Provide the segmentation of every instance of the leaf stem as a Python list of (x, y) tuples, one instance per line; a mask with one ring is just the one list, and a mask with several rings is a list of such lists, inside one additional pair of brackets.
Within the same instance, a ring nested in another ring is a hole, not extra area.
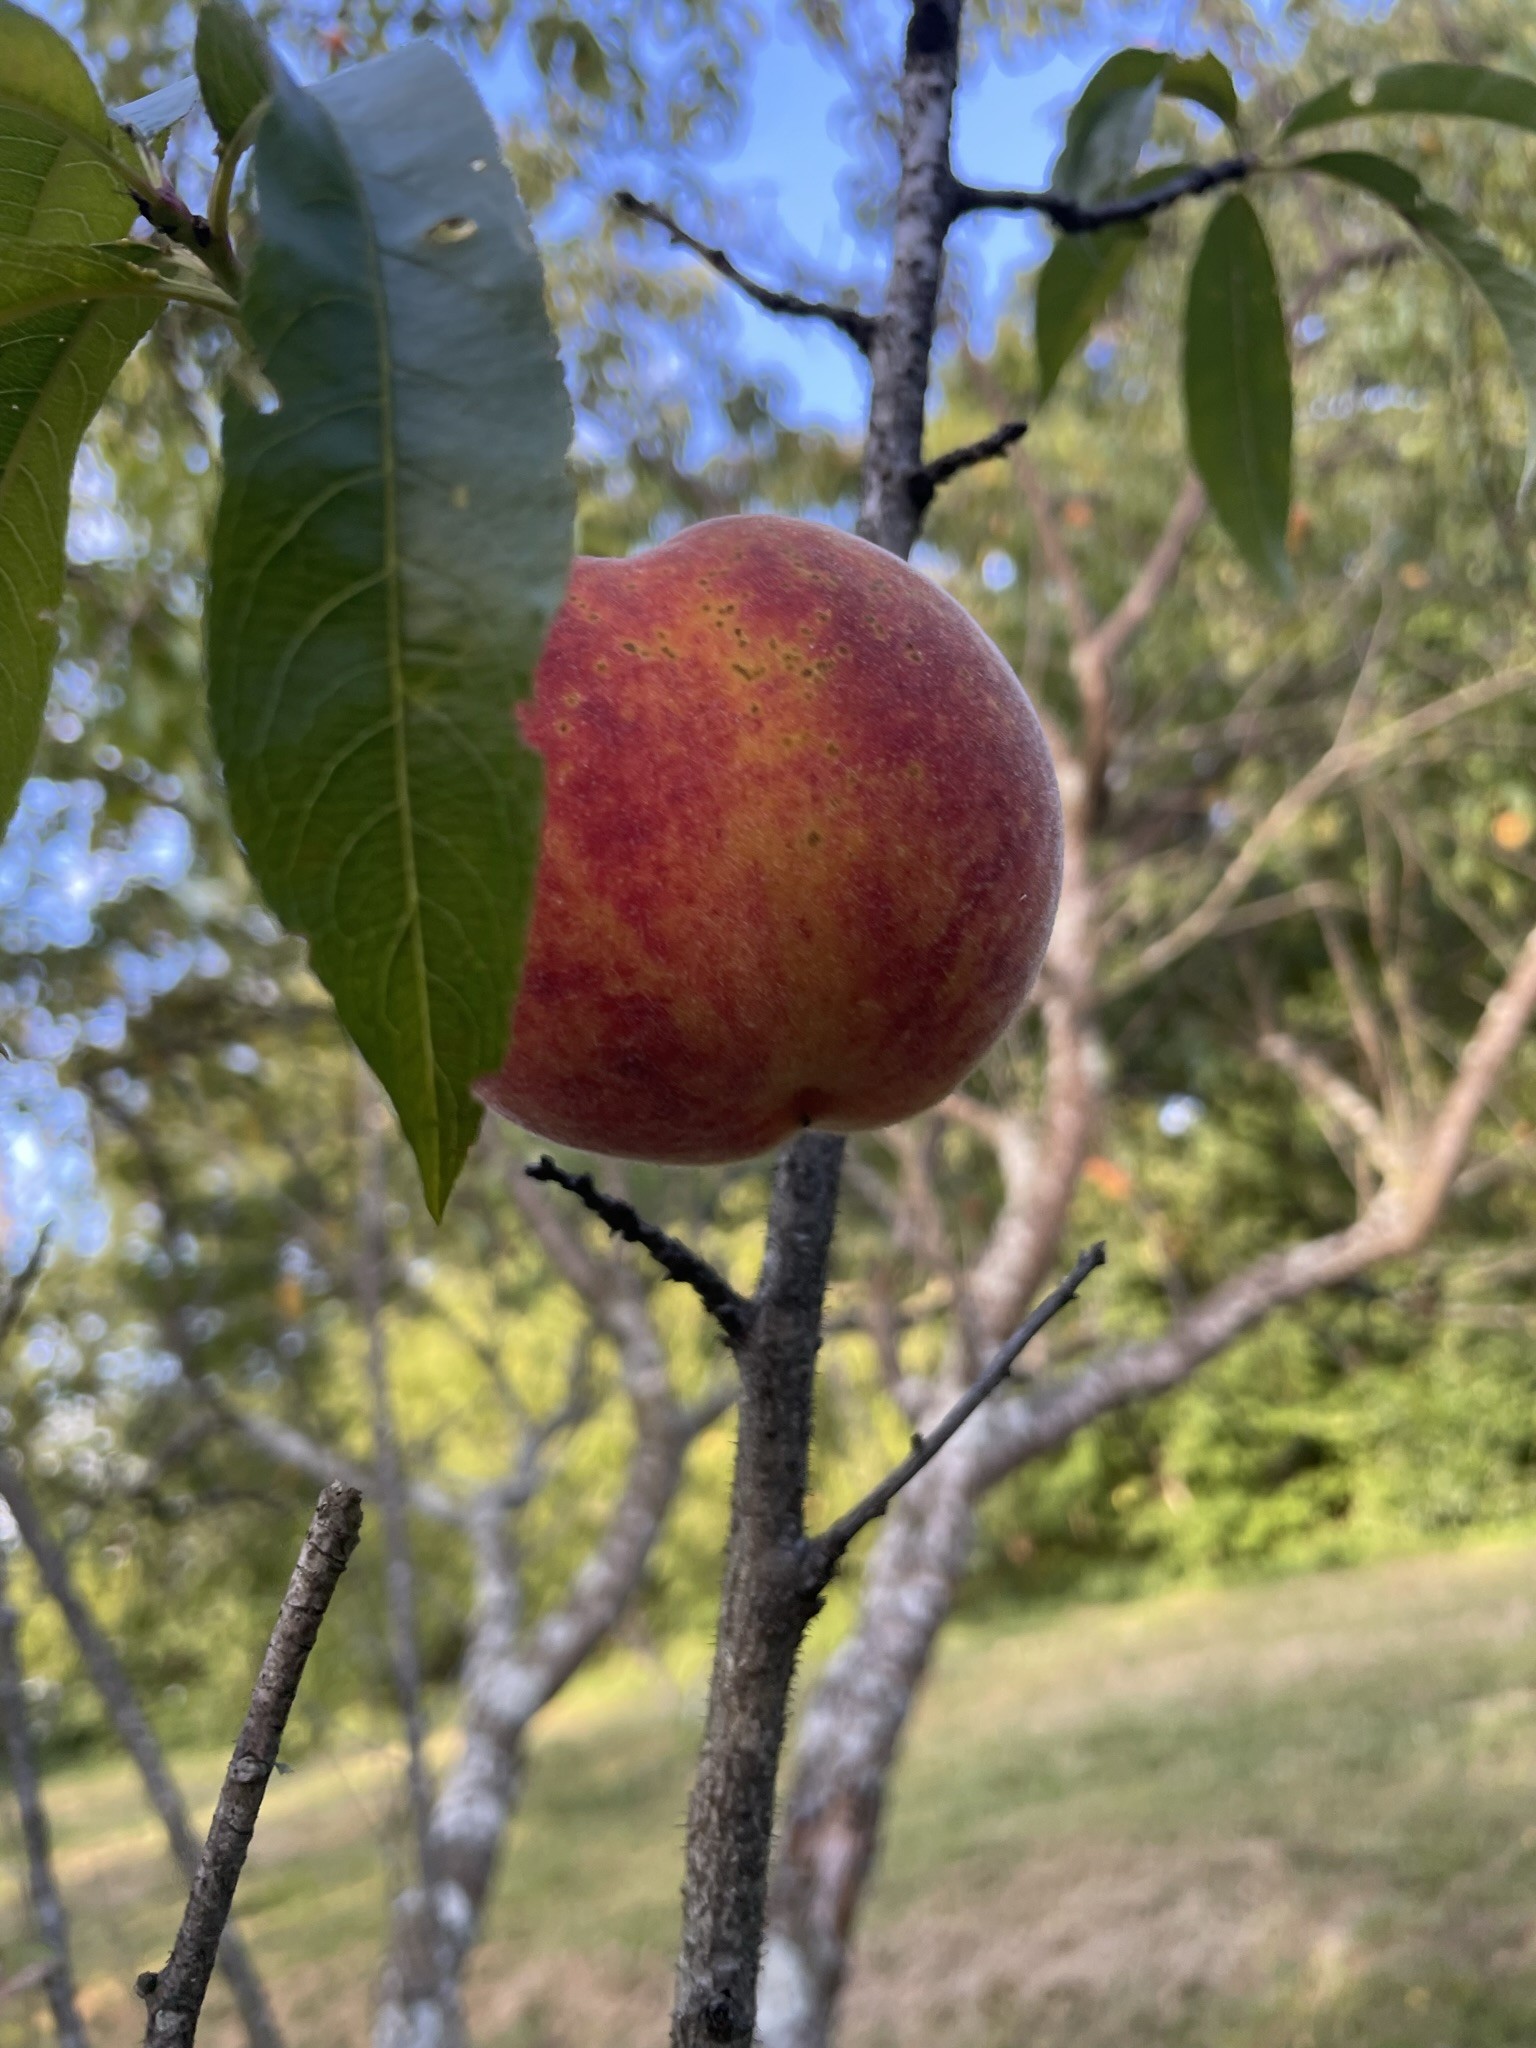
[(219, 267), (225, 259), (236, 291), (242, 274), (229, 232), (229, 217), (235, 178), (241, 160), (253, 144), (260, 124), (270, 102), (264, 98), (245, 118), (233, 136), (220, 147), (217, 167), (210, 191), (207, 220), (212, 239), (205, 259), (219, 251), (219, 265), (210, 260), (210, 268), (226, 282)]

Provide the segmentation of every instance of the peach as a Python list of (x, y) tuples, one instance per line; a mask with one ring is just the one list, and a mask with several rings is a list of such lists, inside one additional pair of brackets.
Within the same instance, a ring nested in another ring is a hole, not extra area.
[(543, 652), (521, 728), (545, 761), (546, 813), (527, 958), (505, 1066), (478, 1089), (491, 1107), (541, 1136), (578, 1149), (656, 1161), (710, 1163), (755, 1156), (804, 1126), (847, 1132), (888, 1125), (932, 1105), (962, 1080), (1018, 1010), (1041, 964), (1060, 888), (1062, 812), (1046, 741), (1025, 692), (995, 647), (954, 600), (895, 557), (828, 526), (755, 514), (707, 521), (629, 560), (579, 559)]

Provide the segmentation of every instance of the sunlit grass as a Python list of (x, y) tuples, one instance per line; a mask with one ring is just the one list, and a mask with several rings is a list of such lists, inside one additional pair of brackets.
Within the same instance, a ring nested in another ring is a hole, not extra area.
[[(1187, 2048), (1484, 2048), (1530, 2042), (1536, 1984), (1536, 1551), (1483, 1548), (1248, 1589), (1181, 1592), (1125, 1605), (1053, 1610), (954, 1632), (913, 1731), (849, 2002), (847, 2047), (1098, 2048), (1134, 2041)], [(511, 1836), (472, 1999), (477, 2039), (489, 2048), (578, 2048), (663, 2041), (688, 1771), (697, 1732), (696, 1704), (641, 1676), (620, 1689), (610, 1676), (560, 1702), (534, 1746), (526, 1807)], [(400, 1839), (391, 1750), (356, 1739), (275, 1783), (242, 1894), (243, 1920), (299, 2048), (366, 2040), (370, 1990)], [(131, 1976), (164, 1954), (178, 1893), (128, 1774), (105, 1763), (61, 1774), (49, 1788), (90, 2020), (101, 2044), (135, 2038)], [(48, 2037), (30, 1993), (0, 2003), (3, 2048)], [(0, 1905), (0, 1956), (9, 1975), (27, 1955), (13, 1894)], [(210, 1797), (222, 1759), (181, 1759), (189, 1791)], [(211, 2048), (239, 2039), (221, 2005), (203, 2034)]]

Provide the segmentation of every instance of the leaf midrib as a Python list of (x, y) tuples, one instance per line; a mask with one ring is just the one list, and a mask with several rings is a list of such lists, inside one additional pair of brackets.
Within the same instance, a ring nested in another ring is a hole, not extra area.
[(433, 1136), (433, 1185), (426, 1190), (430, 1207), (436, 1208), (441, 1168), (442, 1131), (437, 1088), (438, 1067), (429, 998), (407, 753), (404, 738), (406, 685), (400, 661), (401, 631), (395, 410), (389, 336), (388, 296), (385, 288), (379, 244), (361, 176), (328, 109), (322, 109), (337, 139), (364, 232), (371, 295), (375, 305), (379, 355), (381, 446), (380, 473), (384, 503), (386, 635), (397, 809), (401, 822), (402, 853), (407, 899), (404, 922), (409, 928), (423, 1049), (428, 1071), (428, 1119)]

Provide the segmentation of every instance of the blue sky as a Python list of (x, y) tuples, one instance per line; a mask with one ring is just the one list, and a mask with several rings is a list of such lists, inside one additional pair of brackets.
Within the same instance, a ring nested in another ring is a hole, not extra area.
[[(769, 32), (753, 64), (743, 135), (711, 168), (712, 183), (746, 218), (778, 223), (778, 242), (793, 245), (811, 273), (832, 284), (871, 265), (850, 232), (839, 202), (838, 181), (846, 160), (832, 121), (845, 86), (832, 65), (808, 43), (781, 2), (769, 13)], [(1006, 69), (995, 66), (964, 82), (956, 109), (956, 162), (961, 174), (978, 183), (1018, 185), (1046, 183), (1068, 109), (1087, 76), (1110, 50), (1136, 40), (1196, 50), (1183, 4), (1139, 4), (1092, 9), (1094, 25), (1063, 40), (1043, 41)], [(778, 368), (789, 377), (801, 418), (854, 429), (863, 411), (861, 365), (845, 340), (813, 323), (786, 321), (737, 301), (742, 357), (753, 366)], [(1044, 232), (1033, 220), (998, 217), (964, 224), (957, 234), (998, 296), (1020, 265), (1037, 261), (1045, 246)], [(907, 10), (886, 0), (894, 44)], [(731, 252), (750, 272), (756, 251), (737, 247)], [(772, 259), (757, 262), (772, 282)]]

